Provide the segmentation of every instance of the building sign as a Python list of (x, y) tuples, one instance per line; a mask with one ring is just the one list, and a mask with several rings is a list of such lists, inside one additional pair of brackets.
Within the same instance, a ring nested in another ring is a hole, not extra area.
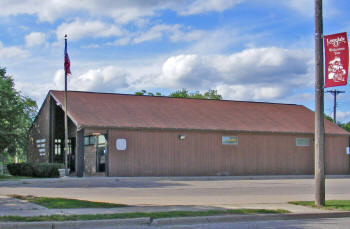
[(238, 143), (238, 137), (236, 136), (222, 136), (222, 144), (235, 145), (239, 144)]
[(349, 55), (347, 37), (347, 33), (340, 33), (324, 36), (325, 56), (325, 73), (326, 71), (325, 80), (325, 87), (330, 87), (346, 85), (347, 83), (348, 71), (349, 59)]
[(126, 139), (117, 139), (116, 142), (116, 149), (119, 150), (126, 150), (126, 145), (127, 147), (126, 143)]

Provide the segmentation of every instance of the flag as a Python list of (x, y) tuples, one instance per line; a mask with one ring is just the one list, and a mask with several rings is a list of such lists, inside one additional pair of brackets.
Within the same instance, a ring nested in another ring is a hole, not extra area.
[(325, 54), (325, 87), (330, 87), (346, 85), (347, 83), (348, 72), (349, 56), (348, 46), (347, 35), (346, 33), (340, 33), (324, 36)]
[(70, 61), (67, 50), (67, 39), (65, 39), (65, 44), (64, 59), (64, 63), (65, 75), (67, 75), (71, 74), (70, 67)]

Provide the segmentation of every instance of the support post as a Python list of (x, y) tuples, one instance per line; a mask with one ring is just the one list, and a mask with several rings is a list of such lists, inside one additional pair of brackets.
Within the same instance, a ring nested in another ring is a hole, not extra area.
[(323, 81), (324, 83), (323, 74), (323, 27), (322, 4), (322, 0), (315, 0), (315, 206), (325, 206), (325, 176), (324, 172), (325, 168), (325, 153), (324, 130), (324, 104)]
[(76, 175), (79, 177), (83, 177), (84, 173), (84, 129), (81, 129), (77, 131), (76, 138)]

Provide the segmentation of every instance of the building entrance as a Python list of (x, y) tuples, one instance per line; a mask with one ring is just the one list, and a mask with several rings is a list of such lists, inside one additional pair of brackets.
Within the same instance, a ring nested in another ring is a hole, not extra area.
[(106, 139), (105, 135), (98, 135), (97, 138), (97, 142), (96, 159), (96, 172), (105, 172), (106, 166), (106, 153), (107, 155)]

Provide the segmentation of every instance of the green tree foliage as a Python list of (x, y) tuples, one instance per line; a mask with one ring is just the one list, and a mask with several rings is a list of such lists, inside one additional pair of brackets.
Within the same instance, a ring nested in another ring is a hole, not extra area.
[(136, 94), (134, 95), (141, 95), (156, 96), (162, 96), (162, 94), (158, 92), (155, 93), (155, 94), (151, 92), (147, 92), (146, 90), (142, 90), (134, 93)]
[[(185, 89), (178, 90), (174, 92), (170, 93), (169, 97), (182, 98), (187, 98), (206, 99), (210, 99), (221, 100), (222, 98), (222, 96), (217, 93), (217, 90), (213, 90), (209, 89), (207, 92), (203, 93), (203, 94), (198, 91), (194, 92), (190, 92), (190, 91), (184, 88)], [(136, 94), (134, 95), (139, 95), (158, 96), (162, 96), (162, 94), (158, 92), (157, 93), (147, 92), (146, 90), (142, 90), (134, 93)]]
[(349, 132), (350, 132), (350, 122), (346, 122), (348, 123), (338, 123), (339, 126)]
[(325, 114), (324, 113), (324, 117), (331, 122), (333, 122), (333, 118)]
[(169, 95), (170, 97), (183, 98), (189, 98), (206, 99), (210, 99), (221, 100), (222, 98), (222, 96), (217, 93), (217, 90), (214, 90), (210, 89), (206, 92), (203, 94), (198, 91), (194, 92), (190, 92), (186, 89), (185, 88), (181, 90), (179, 90), (174, 92)]
[[(337, 125), (347, 131), (350, 132), (350, 122), (345, 123), (337, 122)], [(333, 123), (333, 118), (325, 114), (324, 113), (324, 117), (328, 120)]]
[(32, 121), (36, 114), (37, 108), (36, 102), (29, 98), (24, 96), (18, 91), (14, 87), (14, 79), (10, 76), (6, 75), (6, 68), (0, 68), (0, 138), (0, 152), (1, 156), (5, 157), (9, 155), (13, 156), (16, 155), (23, 160), (26, 154), (27, 137), (27, 133)]

